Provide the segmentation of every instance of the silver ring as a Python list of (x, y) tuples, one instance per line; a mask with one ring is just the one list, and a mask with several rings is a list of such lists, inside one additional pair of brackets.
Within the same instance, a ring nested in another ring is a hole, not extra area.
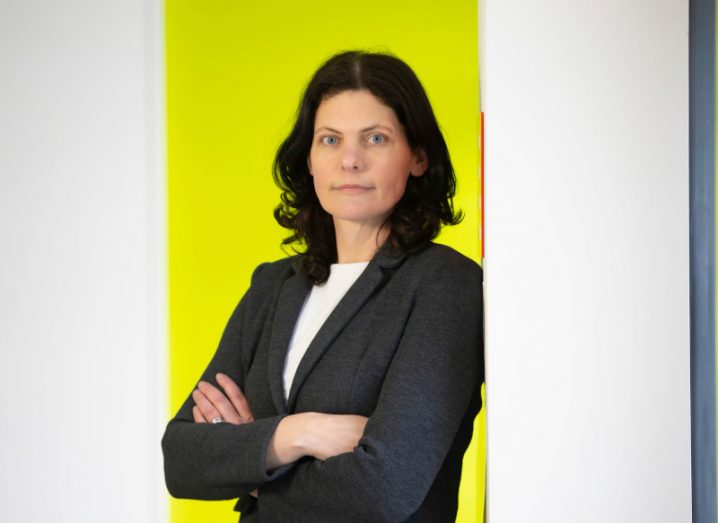
[(220, 417), (215, 417), (210, 421), (214, 424), (218, 424), (223, 422), (224, 420)]

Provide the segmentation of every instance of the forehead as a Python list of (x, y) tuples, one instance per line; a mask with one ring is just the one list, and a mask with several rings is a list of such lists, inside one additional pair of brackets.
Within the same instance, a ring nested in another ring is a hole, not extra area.
[(385, 104), (370, 92), (366, 90), (350, 90), (341, 92), (324, 99), (318, 107), (315, 118), (315, 127), (327, 126), (364, 127), (368, 125), (386, 125), (394, 127), (400, 127), (396, 114), (393, 109)]

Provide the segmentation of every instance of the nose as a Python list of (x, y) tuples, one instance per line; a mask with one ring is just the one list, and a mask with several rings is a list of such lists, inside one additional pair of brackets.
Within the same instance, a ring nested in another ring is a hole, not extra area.
[(341, 161), (343, 170), (350, 172), (357, 172), (363, 169), (365, 161), (363, 153), (360, 146), (356, 144), (345, 143), (343, 147)]

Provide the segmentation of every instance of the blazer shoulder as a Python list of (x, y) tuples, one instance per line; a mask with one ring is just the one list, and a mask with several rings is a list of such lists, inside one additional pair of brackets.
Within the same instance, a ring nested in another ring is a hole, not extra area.
[(443, 271), (450, 270), (452, 273), (466, 277), (478, 278), (483, 282), (483, 271), (481, 266), (477, 262), (461, 253), (449, 246), (431, 242), (428, 247), (416, 255), (416, 261), (426, 272)]
[(280, 281), (282, 281), (295, 273), (296, 265), (300, 255), (294, 255), (274, 261), (260, 263), (254, 270), (251, 277), (251, 288), (265, 288), (273, 285)]

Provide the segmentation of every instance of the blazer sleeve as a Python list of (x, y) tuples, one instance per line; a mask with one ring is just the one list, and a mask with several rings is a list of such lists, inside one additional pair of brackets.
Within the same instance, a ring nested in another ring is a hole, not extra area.
[(482, 270), (477, 264), (465, 261), (442, 267), (433, 274), (426, 274), (425, 284), (417, 291), (413, 308), (383, 384), (378, 403), (366, 426), (364, 434), (355, 450), (323, 461), (312, 459), (300, 462), (291, 474), (263, 486), (259, 492), (260, 515), (270, 521), (320, 521), (323, 514), (343, 515), (344, 521), (405, 521), (419, 508), (445, 459), (471, 403), (479, 392), (483, 377), (483, 311)]
[[(274, 478), (265, 471), (265, 455), (270, 440), (283, 415), (256, 420), (252, 423), (239, 425), (229, 424), (194, 423), (192, 414), (193, 400), (190, 394), (174, 418), (168, 423), (162, 441), (166, 486), (173, 497), (212, 500), (231, 499), (246, 495), (261, 484)], [(215, 374), (220, 371), (228, 375), (243, 389), (244, 377), (242, 358), (247, 356), (241, 353), (242, 335), (255, 286), (263, 266), (261, 265), (254, 271), (251, 287), (243, 297), (232, 314), (224, 331), (217, 350), (200, 379), (216, 385)]]

